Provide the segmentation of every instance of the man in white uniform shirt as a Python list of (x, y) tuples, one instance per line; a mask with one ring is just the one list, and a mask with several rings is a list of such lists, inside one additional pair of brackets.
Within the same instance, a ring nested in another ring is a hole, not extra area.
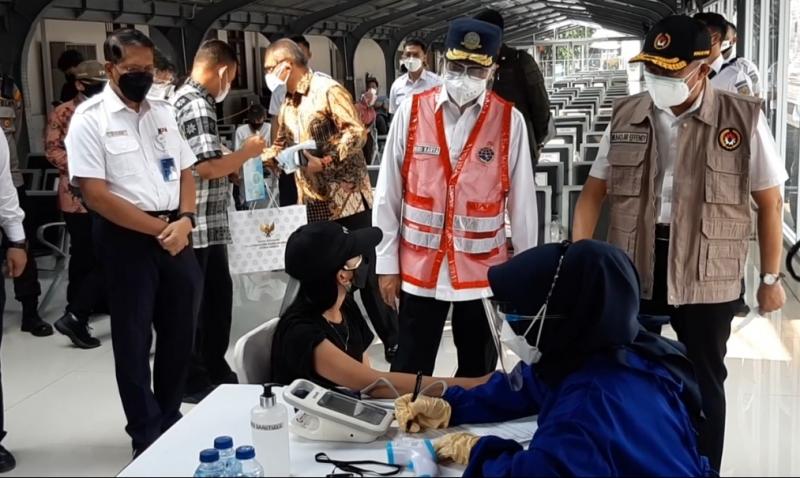
[(534, 180), (527, 131), (522, 114), (487, 88), (502, 41), (502, 32), (497, 26), (471, 18), (452, 22), (446, 43), (447, 53), (443, 87), (416, 95), (399, 107), (388, 136), (375, 195), (373, 221), (383, 232), (383, 239), (377, 250), (377, 271), (384, 302), (395, 308), (399, 297), (399, 347), (391, 371), (432, 374), (445, 322), (452, 306), (453, 335), (458, 355), (457, 377), (483, 376), (496, 368), (497, 359), (481, 299), (491, 295), (487, 275), (489, 267), (505, 262), (508, 257), (505, 216), (508, 212), (514, 251), (520, 252), (537, 245), (538, 222)]
[(753, 61), (745, 57), (740, 56), (736, 56), (738, 39), (738, 32), (735, 24), (729, 22), (726, 38), (722, 45), (722, 54), (725, 61), (724, 69), (731, 68), (739, 69), (749, 77), (751, 81), (753, 90), (753, 95), (757, 97), (761, 97), (761, 76), (757, 66)]
[[(19, 205), (17, 191), (13, 183), (10, 168), (10, 157), (8, 143), (4, 135), (0, 135), (0, 226), (8, 241), (5, 253), (5, 272), (8, 277), (15, 278), (21, 275), (27, 263), (27, 245), (23, 225), (24, 213)], [(0, 445), (0, 473), (6, 473), (12, 471), (16, 466), (15, 458), (6, 448)], [(0, 441), (5, 437), (2, 384), (0, 382)], [(0, 287), (0, 338), (2, 338), (3, 316), (6, 296), (4, 287)]]
[[(136, 29), (115, 31), (106, 40), (104, 47), (108, 84), (104, 91), (83, 102), (75, 112), (65, 141), (71, 183), (79, 187), (89, 209), (97, 214), (93, 227), (94, 240), (108, 286), (113, 348), (117, 381), (135, 456), (140, 454), (181, 418), (180, 406), (190, 361), (201, 287), (200, 269), (189, 242), (195, 219), (195, 184), (191, 169), (197, 160), (179, 131), (172, 107), (165, 101), (145, 99), (153, 81), (154, 45), (149, 38)], [(154, 328), (157, 337), (151, 390), (150, 352)]]
[(730, 44), (724, 44), (727, 42), (728, 22), (721, 14), (705, 12), (696, 14), (694, 18), (704, 24), (708, 30), (712, 40), (711, 53), (708, 59), (712, 71), (709, 75), (712, 86), (721, 90), (753, 97), (753, 86), (750, 78), (742, 69), (726, 67), (726, 60), (722, 52)]
[(405, 44), (400, 63), (406, 68), (407, 72), (395, 80), (390, 90), (389, 114), (395, 114), (403, 102), (414, 95), (431, 89), (441, 84), (441, 78), (427, 69), (427, 45), (419, 39), (408, 39)]
[(727, 373), (724, 362), (733, 317), (737, 307), (751, 236), (751, 198), (757, 203), (759, 249), (762, 280), (757, 296), (761, 314), (779, 310), (786, 300), (781, 281), (783, 206), (781, 187), (788, 176), (757, 99), (719, 90), (705, 81), (710, 71), (707, 58), (711, 50), (710, 34), (702, 23), (687, 16), (670, 16), (656, 24), (646, 38), (643, 51), (630, 62), (644, 62), (647, 92), (616, 100), (609, 129), (601, 140), (598, 155), (576, 206), (573, 231), (575, 241), (592, 237), (603, 202), (607, 203), (609, 221), (607, 241), (625, 251), (634, 262), (641, 278), (642, 314), (667, 317), (695, 366), (706, 420), (698, 425), (698, 448), (718, 471), (722, 460), (726, 411), (724, 383)]

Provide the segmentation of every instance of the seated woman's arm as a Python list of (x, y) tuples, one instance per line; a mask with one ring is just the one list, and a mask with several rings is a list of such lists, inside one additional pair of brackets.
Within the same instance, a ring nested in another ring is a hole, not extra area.
[(450, 426), (473, 423), (490, 423), (511, 420), (538, 414), (549, 388), (537, 378), (532, 367), (521, 362), (513, 373), (520, 373), (524, 382), (520, 391), (512, 390), (505, 375), (499, 372), (492, 375), (488, 382), (483, 385), (470, 389), (458, 387), (452, 388), (447, 391), (443, 398), (451, 405), (452, 411)]
[[(315, 372), (320, 376), (340, 386), (355, 390), (361, 390), (373, 384), (381, 378), (388, 379), (401, 395), (414, 392), (416, 381), (416, 376), (411, 374), (376, 371), (366, 363), (355, 360), (326, 339), (321, 342), (313, 349), (313, 363)], [(446, 378), (424, 377), (422, 384), (423, 388), (436, 382), (443, 381), (447, 383), (448, 387), (462, 387), (466, 389), (472, 388), (486, 382), (487, 377), (479, 378)], [(380, 384), (369, 393), (376, 398), (395, 398), (393, 391), (387, 386)], [(437, 387), (433, 387), (425, 394), (430, 395), (439, 395), (443, 392)]]

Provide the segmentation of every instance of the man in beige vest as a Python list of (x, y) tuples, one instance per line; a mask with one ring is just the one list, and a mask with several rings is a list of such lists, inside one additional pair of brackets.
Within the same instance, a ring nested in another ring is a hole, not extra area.
[(685, 16), (672, 16), (660, 21), (648, 34), (642, 53), (631, 61), (644, 62), (647, 93), (631, 96), (615, 103), (611, 124), (601, 143), (600, 152), (575, 210), (573, 239), (592, 238), (603, 201), (608, 200), (610, 222), (608, 241), (626, 251), (635, 263), (640, 274), (643, 314), (667, 316), (695, 365), (707, 421), (699, 426), (699, 449), (718, 471), (721, 463), (725, 422), (724, 359), (736, 302), (740, 294), (751, 231), (750, 194), (758, 205), (758, 228), (762, 282), (757, 295), (761, 313), (777, 312), (786, 300), (780, 281), (780, 261), (782, 253), (782, 200), (780, 186), (788, 179), (760, 106), (760, 100), (717, 90), (707, 82), (711, 41), (707, 30), (700, 22)]

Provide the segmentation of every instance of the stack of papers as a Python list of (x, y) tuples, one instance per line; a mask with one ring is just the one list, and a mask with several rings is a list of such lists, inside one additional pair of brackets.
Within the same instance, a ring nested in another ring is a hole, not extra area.
[(304, 150), (313, 150), (317, 148), (316, 141), (312, 140), (308, 140), (308, 141), (288, 147), (279, 153), (276, 159), (283, 171), (288, 174), (294, 173), (298, 169), (306, 163), (301, 161), (299, 153)]

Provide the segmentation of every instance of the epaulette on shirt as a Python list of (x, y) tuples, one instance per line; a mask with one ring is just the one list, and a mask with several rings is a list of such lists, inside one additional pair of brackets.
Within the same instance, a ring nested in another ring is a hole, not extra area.
[(76, 107), (75, 113), (80, 114), (93, 107), (100, 104), (103, 100), (103, 93), (99, 93), (82, 102)]

